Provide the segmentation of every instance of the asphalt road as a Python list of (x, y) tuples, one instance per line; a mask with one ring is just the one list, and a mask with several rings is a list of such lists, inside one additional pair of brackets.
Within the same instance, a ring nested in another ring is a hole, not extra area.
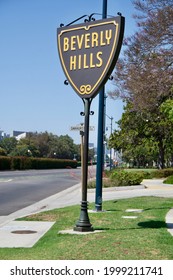
[(52, 195), (53, 195), (74, 185), (80, 182), (81, 173), (81, 169), (62, 169), (60, 170), (46, 170), (12, 171), (0, 172), (0, 216), (5, 216), (30, 205)]

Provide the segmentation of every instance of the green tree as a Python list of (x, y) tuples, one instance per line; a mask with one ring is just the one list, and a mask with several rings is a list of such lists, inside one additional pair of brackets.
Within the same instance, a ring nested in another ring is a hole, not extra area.
[(6, 150), (0, 147), (0, 156), (6, 156), (7, 154)]
[(72, 138), (67, 135), (63, 136), (62, 134), (60, 137), (56, 136), (52, 137), (52, 139), (50, 145), (50, 152), (49, 156), (54, 157), (52, 156), (62, 159), (73, 159), (74, 157), (75, 151), (76, 151), (74, 143)]
[(32, 156), (32, 154), (30, 150), (28, 149), (28, 145), (20, 145), (18, 144), (14, 150), (10, 153), (10, 156), (25, 156), (29, 157), (27, 156)]
[[(173, 99), (167, 99), (166, 101), (161, 104), (161, 112), (164, 112), (168, 119), (172, 122), (173, 122)], [(173, 92), (173, 89), (172, 90)]]
[(50, 143), (52, 135), (53, 134), (51, 134), (46, 131), (46, 132), (41, 133), (37, 133), (33, 134), (33, 140), (37, 150), (39, 151), (39, 156), (42, 157), (48, 157), (49, 152), (50, 148)]
[(109, 141), (109, 145), (117, 150), (122, 150), (126, 161), (130, 160), (137, 163), (135, 165), (143, 165), (154, 160), (158, 165), (159, 167), (164, 168), (165, 164), (165, 157), (167, 152), (170, 151), (170, 143), (172, 143), (173, 133), (173, 124), (167, 119), (163, 113), (157, 115), (141, 112), (143, 113), (133, 110), (132, 104), (128, 103), (122, 116), (122, 119), (118, 122), (119, 130), (115, 131), (112, 135)]
[(77, 147), (74, 143), (73, 139), (67, 135), (63, 136), (64, 135), (58, 136), (51, 133), (45, 132), (43, 133), (32, 133), (28, 134), (26, 138), (20, 140), (19, 145), (27, 145), (27, 149), (31, 152), (32, 156), (48, 157), (66, 159), (73, 159), (74, 157), (74, 153), (78, 155), (78, 151)]
[(51, 133), (46, 132), (36, 133), (28, 133), (25, 138), (23, 138), (18, 141), (13, 137), (11, 138), (7, 138), (3, 139), (0, 143), (0, 147), (3, 154), (4, 152), (8, 155), (13, 156), (22, 156), (43, 157), (49, 157), (63, 159), (73, 159), (75, 154), (76, 159), (80, 160), (80, 145), (76, 145), (71, 137), (67, 135), (64, 135), (58, 136)]
[(17, 142), (16, 138), (12, 137), (8, 138), (1, 139), (3, 140), (0, 142), (0, 147), (4, 149), (6, 152), (8, 156), (16, 147), (17, 143)]
[(133, 126), (133, 131), (130, 130), (130, 139), (138, 141), (140, 138), (136, 136), (141, 135), (141, 139), (146, 138), (150, 138), (150, 143), (153, 142), (157, 144), (159, 155), (159, 164), (162, 168), (164, 167), (166, 151), (172, 138), (172, 126), (166, 117), (166, 115), (161, 109), (162, 104), (168, 99), (172, 98), (173, 64), (173, 39), (172, 41), (173, 35), (173, 0), (164, 0), (160, 1), (154, 0), (136, 0), (132, 2), (137, 10), (136, 18), (139, 29), (133, 36), (125, 39), (125, 48), (124, 55), (117, 64), (114, 73), (114, 78), (115, 90), (109, 94), (114, 98), (119, 97), (131, 104), (131, 110), (133, 111), (133, 115), (137, 116), (136, 122)]
[(20, 154), (24, 156), (25, 155), (27, 156), (38, 157), (40, 156), (40, 153), (37, 146), (36, 147), (36, 143), (35, 140), (31, 137), (30, 133), (26, 138), (23, 138), (19, 140), (15, 150), (16, 150), (15, 152), (19, 155), (18, 153), (22, 153), (22, 150), (24, 154)]

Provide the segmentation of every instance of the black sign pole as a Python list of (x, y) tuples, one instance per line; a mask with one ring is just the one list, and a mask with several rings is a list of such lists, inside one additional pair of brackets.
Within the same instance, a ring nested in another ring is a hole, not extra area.
[(85, 116), (84, 125), (84, 140), (83, 159), (83, 167), (82, 186), (82, 193), (81, 210), (79, 219), (77, 222), (75, 228), (74, 226), (74, 231), (78, 231), (83, 232), (93, 231), (93, 228), (90, 222), (88, 214), (88, 210), (87, 193), (88, 170), (88, 161), (89, 133), (89, 123), (90, 107), (92, 99), (86, 98), (87, 99), (83, 99), (84, 103), (84, 112)]

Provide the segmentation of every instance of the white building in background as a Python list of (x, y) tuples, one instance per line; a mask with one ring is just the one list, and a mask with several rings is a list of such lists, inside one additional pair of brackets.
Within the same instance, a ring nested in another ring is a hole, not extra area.
[(19, 141), (21, 139), (26, 138), (27, 134), (27, 132), (23, 131), (13, 131), (13, 137), (14, 137)]
[(0, 130), (0, 141), (1, 141), (5, 138), (15, 137), (18, 141), (19, 140), (23, 138), (26, 138), (28, 132), (20, 131), (13, 131), (12, 136), (11, 135), (6, 133), (2, 130)]
[(0, 130), (0, 141), (4, 139), (5, 138), (9, 138), (10, 136), (10, 134), (6, 134), (3, 130)]

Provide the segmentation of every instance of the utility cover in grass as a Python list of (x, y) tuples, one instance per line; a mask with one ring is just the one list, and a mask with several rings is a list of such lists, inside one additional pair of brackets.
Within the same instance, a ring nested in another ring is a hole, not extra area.
[(126, 209), (125, 212), (132, 212), (139, 213), (143, 212), (143, 209)]
[(122, 218), (127, 219), (135, 219), (139, 217), (137, 216), (122, 216)]

